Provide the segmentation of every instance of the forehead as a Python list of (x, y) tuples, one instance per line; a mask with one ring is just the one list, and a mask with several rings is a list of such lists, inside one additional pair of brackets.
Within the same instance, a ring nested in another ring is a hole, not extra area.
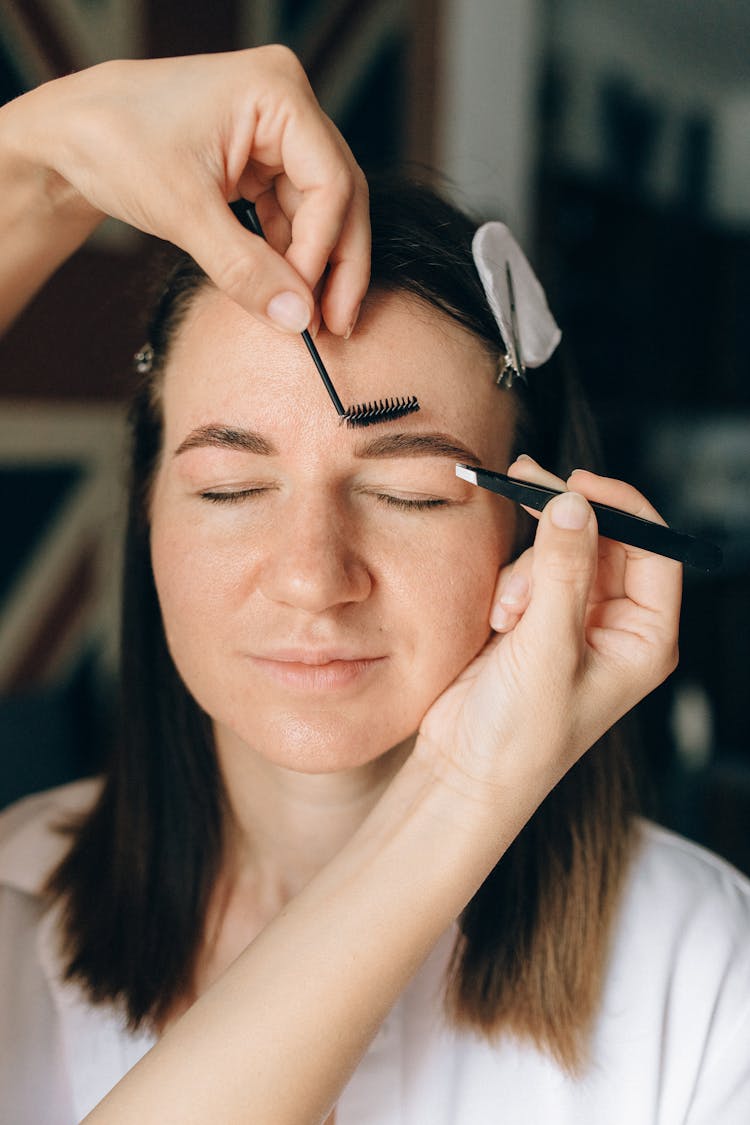
[[(193, 428), (215, 424), (237, 425), (268, 434), (282, 452), (318, 443), (343, 452), (362, 439), (365, 431), (342, 427), (301, 337), (285, 335), (256, 321), (224, 295), (208, 287), (196, 297), (176, 335), (165, 370), (163, 392), (166, 447), (174, 449)], [(495, 360), (478, 339), (444, 314), (404, 293), (369, 294), (354, 334), (347, 342), (321, 329), (316, 343), (344, 407), (377, 399), (417, 395), (421, 411), (397, 422), (400, 430), (447, 430), (478, 451), (480, 457), (501, 458), (507, 453), (514, 421), (513, 396), (494, 385)], [(385, 425), (367, 429), (368, 436), (388, 431)]]

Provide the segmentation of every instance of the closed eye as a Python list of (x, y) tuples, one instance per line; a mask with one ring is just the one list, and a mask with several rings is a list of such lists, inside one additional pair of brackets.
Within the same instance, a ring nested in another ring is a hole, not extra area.
[(378, 493), (377, 497), (387, 505), (402, 510), (407, 510), (416, 511), (447, 506), (450, 502), (444, 498), (426, 499), (411, 499), (390, 494)]
[[(443, 498), (411, 498), (385, 493), (374, 493), (375, 497), (387, 506), (404, 511), (418, 511), (448, 506), (450, 501)], [(262, 495), (270, 490), (266, 488), (253, 488), (231, 491), (205, 491), (200, 493), (200, 498), (213, 503), (226, 504), (238, 503)]]
[(235, 491), (221, 491), (217, 492), (205, 491), (200, 493), (200, 498), (216, 503), (237, 503), (243, 500), (260, 495), (269, 490), (265, 488), (254, 488)]

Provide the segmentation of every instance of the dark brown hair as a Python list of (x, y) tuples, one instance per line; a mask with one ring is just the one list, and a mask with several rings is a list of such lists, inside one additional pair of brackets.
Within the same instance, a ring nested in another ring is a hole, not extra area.
[[(121, 673), (121, 736), (97, 803), (75, 828), (71, 849), (49, 881), (49, 893), (63, 900), (67, 977), (82, 982), (93, 1000), (121, 1003), (131, 1026), (158, 1025), (180, 999), (189, 996), (210, 898), (222, 863), (226, 800), (214, 750), (211, 722), (184, 687), (167, 649), (150, 563), (147, 495), (161, 449), (160, 375), (169, 346), (193, 297), (208, 281), (194, 262), (182, 255), (170, 273), (156, 303), (149, 330), (154, 364), (136, 388), (130, 416), (132, 444), (131, 483), (124, 572)], [(505, 1032), (529, 1039), (573, 1071), (581, 1064), (600, 996), (611, 930), (628, 855), (634, 796), (629, 764), (612, 731), (578, 763), (547, 798), (463, 912), (445, 998), (453, 1021), (491, 1034)], [(426, 187), (401, 181), (373, 187), (371, 199), (373, 238), (372, 287), (405, 292), (443, 311), (474, 333), (501, 362), (504, 349), (470, 255), (475, 223)], [(574, 379), (554, 360), (529, 376), (529, 387), (497, 392), (518, 396), (520, 408), (516, 446), (564, 476), (575, 466), (597, 467), (590, 419)]]

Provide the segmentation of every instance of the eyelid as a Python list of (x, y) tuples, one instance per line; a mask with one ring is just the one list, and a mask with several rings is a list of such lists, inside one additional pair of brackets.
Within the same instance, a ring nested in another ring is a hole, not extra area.
[(426, 485), (421, 487), (415, 482), (400, 484), (383, 480), (363, 481), (354, 485), (353, 491), (358, 494), (417, 500), (442, 500), (449, 502), (452, 498), (447, 489), (431, 487)]
[(401, 497), (396, 495), (385, 493), (375, 493), (387, 506), (390, 506), (402, 510), (411, 510), (415, 511), (433, 508), (440, 508), (450, 506), (453, 502), (444, 498), (434, 498), (425, 497), (421, 498), (407, 497)]
[[(388, 506), (405, 511), (417, 511), (451, 506), (454, 502), (444, 497), (416, 496), (401, 496), (390, 493), (376, 491), (371, 494)], [(204, 490), (199, 493), (200, 498), (211, 503), (228, 505), (236, 504), (271, 490), (266, 487), (256, 487), (236, 490)]]
[(215, 503), (236, 503), (248, 497), (270, 491), (269, 486), (255, 486), (238, 489), (215, 489), (201, 490), (198, 495), (202, 499)]
[(416, 496), (443, 497), (449, 499), (457, 499), (465, 493), (464, 483), (455, 474), (454, 463), (438, 466), (423, 462), (404, 465), (399, 463), (371, 466), (365, 471), (360, 470), (354, 481), (355, 487), (367, 491)]

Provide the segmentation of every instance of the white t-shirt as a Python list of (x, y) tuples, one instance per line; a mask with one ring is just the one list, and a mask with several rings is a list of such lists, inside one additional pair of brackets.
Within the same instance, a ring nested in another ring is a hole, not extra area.
[[(456, 932), (449, 929), (390, 1013), (337, 1105), (337, 1125), (718, 1125), (750, 1125), (750, 882), (719, 858), (668, 832), (642, 821), (641, 840), (624, 895), (594, 1039), (591, 1063), (582, 1079), (572, 1080), (549, 1058), (506, 1037), (493, 1044), (476, 1035), (448, 1027), (440, 1008), (444, 974)], [(95, 795), (98, 783), (88, 780), (25, 799), (0, 816), (0, 1121), (5, 1125), (73, 1125), (88, 1112), (151, 1045), (151, 1038), (127, 1033), (113, 1008), (91, 1006), (76, 986), (61, 985), (55, 911), (43, 912), (38, 893), (42, 881), (68, 844), (50, 829), (67, 812), (85, 808)], [(294, 1081), (294, 1059), (289, 1058), (290, 1081)]]

